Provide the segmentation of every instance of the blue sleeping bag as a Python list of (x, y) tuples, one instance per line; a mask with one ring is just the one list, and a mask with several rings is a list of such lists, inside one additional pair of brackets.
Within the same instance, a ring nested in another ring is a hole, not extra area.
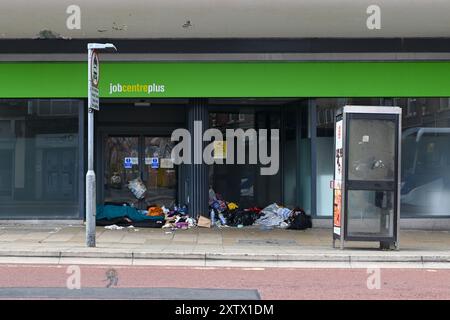
[(137, 222), (149, 220), (164, 220), (164, 217), (160, 216), (148, 216), (144, 214), (139, 213), (139, 212), (136, 208), (128, 206), (104, 205), (97, 206), (97, 211), (96, 220), (101, 220), (105, 219), (110, 220), (120, 218), (127, 217), (133, 221)]

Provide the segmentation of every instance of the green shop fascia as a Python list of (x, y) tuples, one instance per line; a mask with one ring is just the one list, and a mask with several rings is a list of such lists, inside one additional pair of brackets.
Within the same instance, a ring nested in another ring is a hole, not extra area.
[[(210, 98), (269, 97), (431, 97), (450, 97), (450, 62), (445, 61), (361, 62), (109, 62), (105, 61), (101, 63), (100, 76), (100, 98), (177, 98), (206, 97)], [(2, 62), (0, 66), (0, 98), (87, 98), (87, 62)]]

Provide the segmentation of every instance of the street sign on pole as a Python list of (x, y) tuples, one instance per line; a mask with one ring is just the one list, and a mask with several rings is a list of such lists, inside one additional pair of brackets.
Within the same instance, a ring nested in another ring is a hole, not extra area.
[(91, 80), (90, 83), (89, 99), (88, 100), (89, 104), (89, 108), (92, 109), (99, 111), (99, 92), (98, 88), (99, 82), (99, 74), (100, 70), (98, 54), (97, 51), (93, 50), (89, 65), (90, 72), (89, 70)]
[(89, 43), (88, 46), (88, 168), (86, 176), (86, 245), (89, 247), (96, 247), (96, 233), (95, 229), (96, 223), (96, 178), (94, 168), (94, 110), (99, 110), (99, 92), (98, 88), (99, 82), (99, 62), (97, 50), (106, 49), (110, 48), (116, 50), (115, 46), (111, 44)]

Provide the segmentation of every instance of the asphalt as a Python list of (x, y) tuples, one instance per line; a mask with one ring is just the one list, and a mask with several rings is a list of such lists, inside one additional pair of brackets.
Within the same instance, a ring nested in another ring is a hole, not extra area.
[(285, 230), (262, 230), (256, 227), (211, 229), (201, 228), (171, 231), (166, 229), (132, 228), (125, 228), (121, 230), (109, 230), (97, 227), (97, 244), (95, 248), (85, 247), (85, 230), (83, 225), (49, 225), (0, 225), (0, 263), (59, 264), (89, 264), (159, 266), (163, 265), (174, 266), (225, 267), (244, 267), (353, 268), (379, 267), (399, 268), (441, 268), (450, 269), (450, 231), (424, 231), (402, 230), (400, 236), (400, 250), (379, 250), (377, 242), (347, 242), (344, 250), (332, 248), (331, 229)]
[(78, 290), (69, 290), (66, 288), (38, 287), (34, 288), (22, 288), (0, 288), (0, 299), (96, 299), (110, 299), (147, 300), (151, 299), (168, 300), (185, 300), (187, 296), (191, 300), (261, 300), (257, 290), (235, 289), (209, 289), (187, 288), (116, 288), (112, 289), (106, 288), (81, 288)]

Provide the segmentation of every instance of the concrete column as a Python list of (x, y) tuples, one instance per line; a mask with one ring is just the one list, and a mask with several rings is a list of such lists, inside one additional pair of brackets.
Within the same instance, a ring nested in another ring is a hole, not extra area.
[(208, 120), (207, 99), (193, 99), (189, 101), (188, 122), (188, 128), (191, 135), (191, 164), (187, 166), (188, 190), (187, 190), (189, 201), (188, 205), (189, 213), (192, 217), (197, 217), (201, 215), (205, 216), (209, 216), (208, 209), (208, 166), (203, 162), (202, 153), (206, 143), (202, 142), (200, 146), (197, 142), (201, 139), (205, 130), (208, 129)]

